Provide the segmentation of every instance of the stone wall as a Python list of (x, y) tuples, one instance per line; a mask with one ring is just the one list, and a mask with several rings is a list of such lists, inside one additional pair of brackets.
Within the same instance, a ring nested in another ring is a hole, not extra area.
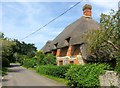
[(106, 71), (106, 73), (99, 76), (100, 80), (100, 86), (101, 84), (102, 88), (106, 88), (106, 86), (114, 86), (118, 88), (120, 88), (120, 74), (115, 73), (117, 72), (111, 71)]

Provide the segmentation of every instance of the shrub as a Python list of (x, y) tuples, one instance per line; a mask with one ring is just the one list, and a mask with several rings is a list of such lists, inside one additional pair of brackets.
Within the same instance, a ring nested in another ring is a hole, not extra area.
[(68, 70), (70, 67), (70, 65), (61, 66), (47, 65), (43, 65), (41, 66), (37, 66), (37, 69), (36, 69), (38, 73), (42, 74), (49, 75), (61, 78), (65, 78), (65, 74)]
[(2, 58), (2, 67), (9, 67), (10, 65), (10, 63), (8, 59), (6, 58)]
[(27, 68), (33, 68), (36, 64), (36, 60), (33, 58), (26, 58), (28, 59), (24, 59), (23, 62), (23, 66), (25, 66)]
[(44, 52), (40, 50), (36, 52), (36, 56), (35, 57), (37, 60), (37, 64), (40, 65), (56, 65), (56, 58), (53, 54), (47, 53), (49, 54), (44, 54)]
[(115, 72), (116, 70), (119, 74), (120, 72), (120, 57), (118, 58), (117, 59), (117, 63), (115, 68)]
[(1, 76), (7, 75), (8, 69), (5, 67), (1, 68), (0, 69), (0, 76), (3, 75)]
[(46, 54), (45, 57), (44, 56), (42, 63), (43, 61), (43, 65), (56, 65), (56, 57), (54, 55), (50, 54)]
[(100, 86), (99, 79), (99, 75), (104, 72), (105, 72), (104, 69), (108, 69), (108, 64), (107, 66), (103, 64), (98, 64), (100, 65), (94, 64), (87, 64), (85, 65), (75, 65), (71, 66), (71, 67), (65, 75), (66, 75), (66, 79), (68, 80), (68, 84), (69, 86), (73, 86), (74, 88), (79, 87), (77, 88), (84, 87), (96, 87)]

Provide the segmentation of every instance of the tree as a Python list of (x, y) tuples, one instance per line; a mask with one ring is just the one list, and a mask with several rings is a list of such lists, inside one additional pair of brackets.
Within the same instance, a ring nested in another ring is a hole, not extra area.
[(2, 50), (1, 48), (2, 52), (2, 64), (3, 62), (2, 66), (4, 66), (2, 67), (9, 66), (9, 63), (13, 61), (13, 52), (11, 50), (11, 46), (16, 44), (15, 43), (15, 42), (11, 40), (2, 38), (0, 38), (0, 42), (2, 42)]
[(120, 20), (120, 11), (114, 12), (116, 11), (111, 10), (113, 11), (109, 14), (111, 15), (101, 14), (100, 24), (100, 28), (101, 26), (100, 30), (94, 30), (83, 35), (84, 36), (83, 39), (86, 45), (87, 52), (88, 54), (88, 58), (94, 60), (102, 61), (117, 60), (117, 64), (119, 62), (118, 57), (120, 60), (120, 52), (119, 54), (120, 50), (120, 22), (119, 24)]
[[(35, 55), (36, 50), (37, 48), (33, 45), (35, 44), (32, 44), (28, 43), (28, 44), (24, 42), (21, 42), (17, 40), (14, 40), (15, 43), (16, 41), (16, 45), (12, 45), (11, 48), (12, 46), (12, 50), (10, 51), (14, 52), (14, 58), (19, 59), (21, 58), (21, 56), (26, 55), (30, 58), (34, 57)], [(17, 60), (19, 61), (21, 60)]]
[(56, 57), (54, 55), (47, 53), (49, 54), (43, 54), (45, 53), (41, 50), (40, 50), (36, 52), (36, 56), (35, 57), (37, 60), (37, 64), (40, 65), (51, 65), (49, 64), (53, 65), (56, 65)]

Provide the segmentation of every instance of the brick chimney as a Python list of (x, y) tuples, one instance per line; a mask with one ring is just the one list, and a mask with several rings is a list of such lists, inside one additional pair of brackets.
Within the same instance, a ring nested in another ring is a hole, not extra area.
[(92, 16), (92, 12), (91, 9), (92, 11), (92, 6), (88, 4), (87, 4), (83, 6), (83, 16), (87, 17), (91, 17)]

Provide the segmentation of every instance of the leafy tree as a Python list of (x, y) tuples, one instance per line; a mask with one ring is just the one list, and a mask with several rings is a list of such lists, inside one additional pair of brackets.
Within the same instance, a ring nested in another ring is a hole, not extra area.
[(54, 55), (50, 54), (46, 54), (46, 55), (43, 59), (43, 64), (46, 65), (50, 64), (55, 65), (56, 65), (56, 57)]
[(44, 52), (41, 50), (40, 50), (36, 52), (36, 56), (35, 57), (37, 60), (37, 65), (42, 65), (43, 63), (43, 59), (45, 56)]
[(1, 48), (2, 52), (2, 64), (3, 62), (2, 66), (4, 67), (5, 66), (9, 66), (9, 62), (12, 62), (13, 60), (13, 52), (11, 50), (11, 46), (16, 44), (15, 43), (15, 42), (11, 40), (2, 38), (0, 38), (0, 42), (2, 42), (2, 50)]
[(0, 40), (2, 38), (3, 40), (4, 36), (4, 33), (0, 32)]
[(83, 40), (87, 43), (85, 44), (87, 48), (86, 49), (88, 54), (88, 58), (94, 60), (104, 61), (113, 60), (111, 59), (117, 60), (117, 64), (119, 62), (120, 58), (120, 52), (119, 54), (120, 50), (120, 22), (119, 24), (120, 20), (120, 11), (114, 12), (116, 11), (113, 11), (109, 14), (111, 15), (101, 14), (100, 24), (100, 28), (101, 26), (100, 30), (94, 30), (83, 35), (84, 36)]
[(45, 53), (41, 50), (40, 50), (36, 52), (36, 54), (35, 58), (37, 58), (37, 64), (40, 65), (51, 65), (49, 64), (53, 65), (56, 65), (56, 57), (54, 55), (50, 54), (43, 54)]

